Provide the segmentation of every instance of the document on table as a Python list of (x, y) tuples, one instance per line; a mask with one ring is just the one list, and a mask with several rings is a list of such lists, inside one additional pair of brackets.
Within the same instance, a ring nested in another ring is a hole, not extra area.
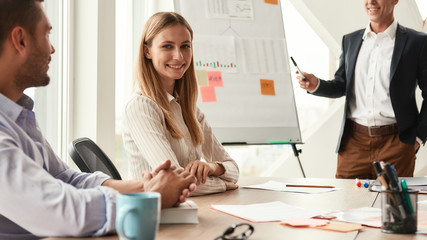
[(253, 222), (271, 222), (278, 221), (291, 218), (310, 218), (319, 215), (323, 213), (322, 211), (312, 210), (305, 209), (300, 207), (289, 205), (279, 201), (273, 201), (275, 202), (260, 203), (256, 204), (242, 205), (211, 205), (211, 209), (213, 209), (233, 216), (247, 220)]
[(258, 189), (269, 190), (287, 192), (307, 193), (311, 194), (316, 193), (320, 193), (329, 192), (333, 191), (340, 190), (340, 188), (332, 188), (312, 187), (286, 187), (287, 183), (280, 182), (274, 181), (268, 181), (268, 182), (261, 184), (245, 186), (241, 187), (244, 188), (249, 188)]
[(335, 220), (340, 221), (353, 223), (360, 224), (366, 226), (372, 227), (379, 228), (382, 226), (381, 219), (381, 209), (379, 208), (366, 207), (363, 207), (359, 208), (329, 213), (322, 216), (336, 217)]

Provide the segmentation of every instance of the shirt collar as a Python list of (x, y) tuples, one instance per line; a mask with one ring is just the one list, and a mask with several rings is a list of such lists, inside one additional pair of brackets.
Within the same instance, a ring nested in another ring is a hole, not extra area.
[[(179, 102), (179, 97), (176, 91), (174, 91), (174, 96), (167, 92), (166, 93), (169, 103), (170, 102), (174, 100), (177, 102)], [(174, 97), (175, 96), (177, 97)]]
[[(397, 22), (395, 18), (393, 22), (384, 32), (386, 34), (392, 39), (394, 39), (396, 35), (397, 29)], [(375, 34), (372, 30), (370, 26), (370, 23), (368, 23), (368, 26), (367, 26), (363, 35), (362, 39), (364, 39), (366, 38), (368, 34)]]
[(26, 95), (24, 93), (21, 97), (16, 103), (11, 100), (2, 94), (0, 92), (0, 111), (10, 118), (14, 121), (16, 121), (16, 120), (24, 108), (25, 109), (32, 110), (34, 105), (34, 103), (32, 99)]

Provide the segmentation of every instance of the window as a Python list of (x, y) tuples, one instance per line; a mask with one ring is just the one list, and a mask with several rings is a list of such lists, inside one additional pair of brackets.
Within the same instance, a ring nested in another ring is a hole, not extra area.
[[(288, 0), (282, 1), (282, 11), (289, 56), (293, 56), (298, 63), (301, 70), (311, 73), (322, 79), (329, 79), (330, 74), (329, 69), (330, 59), (330, 53), (329, 49), (306, 21)], [(330, 102), (328, 98), (321, 98), (307, 94), (306, 91), (301, 89), (296, 79), (295, 68), (290, 66), (294, 85), (294, 91), (300, 126), (304, 140), (304, 133), (306, 129), (310, 128), (313, 123), (328, 109)]]
[(47, 15), (53, 27), (50, 37), (51, 42), (56, 51), (52, 56), (49, 70), (50, 82), (47, 87), (29, 88), (24, 93), (28, 95), (35, 101), (34, 109), (36, 117), (42, 132), (45, 137), (51, 145), (53, 150), (63, 159), (67, 159), (66, 145), (67, 127), (67, 121), (65, 121), (67, 113), (67, 105), (68, 63), (67, 59), (68, 55), (67, 48), (67, 33), (68, 29), (67, 24), (67, 12), (68, 6), (66, 1), (46, 0), (43, 4)]
[(132, 91), (132, 87), (135, 71), (135, 64), (140, 38), (146, 15), (145, 12), (146, 6), (144, 1), (133, 0), (131, 1), (116, 1), (116, 93), (116, 124), (115, 131), (116, 141), (116, 152), (114, 160), (115, 165), (124, 179), (126, 179), (128, 170), (128, 163), (126, 154), (124, 150), (121, 131), (124, 108)]

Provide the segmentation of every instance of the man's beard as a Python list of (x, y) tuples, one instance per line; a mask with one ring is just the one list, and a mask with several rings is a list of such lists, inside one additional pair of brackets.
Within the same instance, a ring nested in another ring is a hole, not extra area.
[(21, 67), (18, 72), (16, 76), (16, 80), (15, 82), (16, 86), (24, 90), (27, 88), (32, 87), (45, 86), (49, 84), (50, 78), (47, 73), (46, 60), (48, 57), (43, 55), (44, 54), (34, 46), (33, 50), (25, 63)]

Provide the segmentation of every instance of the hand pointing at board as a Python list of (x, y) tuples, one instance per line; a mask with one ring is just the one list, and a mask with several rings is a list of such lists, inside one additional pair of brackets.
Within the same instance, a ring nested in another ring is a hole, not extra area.
[(297, 78), (299, 81), (300, 87), (310, 92), (314, 91), (317, 87), (319, 82), (318, 78), (313, 75), (314, 74), (309, 74), (301, 71), (299, 67), (293, 57), (289, 57), (296, 68), (297, 69), (296, 74), (298, 74)]
[(298, 82), (301, 88), (311, 92), (316, 89), (319, 82), (319, 80), (315, 75), (308, 73), (302, 72), (302, 73), (305, 78), (305, 81), (301, 76), (297, 76)]

